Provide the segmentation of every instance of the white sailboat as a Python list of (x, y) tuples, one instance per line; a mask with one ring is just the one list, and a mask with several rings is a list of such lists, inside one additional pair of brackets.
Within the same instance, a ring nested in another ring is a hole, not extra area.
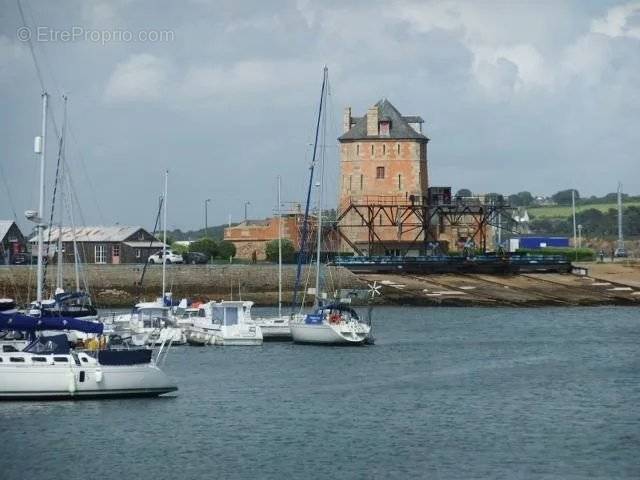
[[(118, 397), (157, 396), (177, 390), (177, 386), (169, 379), (152, 358), (152, 351), (147, 349), (129, 350), (102, 349), (94, 351), (71, 349), (67, 334), (35, 337), (23, 351), (0, 352), (0, 400), (41, 399), (72, 399)], [(12, 314), (0, 314), (0, 326), (16, 326), (21, 330), (34, 331), (41, 330), (79, 331), (101, 336), (103, 329), (103, 323), (61, 317), (40, 319), (16, 313)]]
[[(327, 93), (328, 71), (325, 66), (323, 77), (321, 96), (316, 129), (314, 147), (308, 187), (303, 228), (301, 253), (303, 253), (308, 225), (308, 215), (319, 134), (321, 125), (321, 118), (323, 120), (321, 149), (320, 154), (320, 178), (318, 198), (318, 208), (316, 258), (315, 297), (315, 308), (313, 313), (302, 316), (292, 317), (289, 325), (294, 342), (300, 343), (334, 345), (343, 344), (363, 344), (367, 342), (371, 328), (369, 324), (361, 321), (357, 313), (349, 305), (339, 302), (323, 304), (324, 300), (320, 287), (321, 252), (322, 234), (322, 201), (324, 186), (325, 144), (326, 103)], [(303, 254), (299, 257), (296, 286), (297, 290), (301, 269)], [(296, 296), (294, 292), (294, 305)]]
[(274, 317), (261, 317), (255, 318), (255, 323), (261, 328), (263, 336), (265, 340), (291, 340), (291, 330), (289, 325), (290, 317), (282, 314), (282, 229), (281, 198), (281, 176), (277, 176), (278, 184), (278, 208), (277, 206), (278, 218), (278, 315)]
[(166, 290), (166, 246), (168, 175), (168, 171), (165, 171), (164, 184), (164, 191), (162, 199), (163, 217), (163, 241), (162, 256), (163, 260), (162, 267), (162, 297), (152, 302), (139, 302), (130, 313), (116, 316), (107, 320), (115, 335), (116, 334), (133, 345), (138, 346), (148, 345), (153, 346), (161, 345), (164, 341), (170, 341), (174, 345), (181, 345), (186, 343), (186, 336), (171, 313), (170, 305), (172, 296)]
[[(176, 385), (168, 379), (151, 357), (151, 350), (118, 350), (104, 349), (104, 337), (95, 344), (99, 350), (91, 351), (75, 351), (71, 349), (68, 337), (69, 332), (79, 332), (100, 337), (105, 329), (103, 323), (78, 319), (70, 316), (35, 316), (25, 315), (6, 308), (0, 315), (0, 331), (14, 331), (27, 332), (32, 341), (22, 351), (0, 351), (0, 399), (100, 398), (107, 397), (155, 396), (177, 390)], [(43, 92), (43, 105), (42, 136), (35, 141), (36, 153), (40, 154), (40, 200), (38, 212), (29, 211), (26, 216), (37, 224), (38, 240), (37, 303), (42, 305), (43, 253), (42, 217), (44, 198), (45, 144), (48, 94)], [(60, 331), (58, 335), (46, 336), (41, 333), (48, 331)]]

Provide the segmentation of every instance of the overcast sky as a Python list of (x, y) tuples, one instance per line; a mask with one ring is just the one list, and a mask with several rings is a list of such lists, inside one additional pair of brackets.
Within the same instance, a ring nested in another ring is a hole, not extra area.
[[(302, 200), (323, 66), (328, 65), (331, 85), (328, 183), (337, 183), (338, 162), (335, 138), (340, 132), (343, 107), (350, 104), (357, 116), (385, 96), (405, 115), (422, 115), (429, 138), (430, 184), (508, 193), (525, 190), (546, 195), (573, 186), (585, 195), (612, 192), (620, 179), (629, 193), (640, 193), (640, 4), (601, 1), (445, 2), (364, 1), (360, 2), (256, 1), (21, 0), (37, 57), (52, 100), (52, 111), (58, 126), (62, 121), (61, 92), (69, 94), (70, 137), (67, 155), (85, 224), (152, 224), (165, 168), (170, 169), (169, 226), (187, 229), (204, 226), (203, 200), (210, 197), (209, 225), (242, 219), (246, 200), (251, 218), (267, 217), (276, 205), (276, 175), (282, 175), (284, 201)], [(37, 162), (31, 147), (40, 127), (40, 87), (28, 45), (18, 37), (25, 34), (15, 0), (0, 1), (0, 218), (22, 217), (24, 210), (37, 206)], [(55, 138), (48, 137), (48, 175), (52, 177), (55, 165)], [(331, 185), (327, 207), (335, 206), (336, 187)]]

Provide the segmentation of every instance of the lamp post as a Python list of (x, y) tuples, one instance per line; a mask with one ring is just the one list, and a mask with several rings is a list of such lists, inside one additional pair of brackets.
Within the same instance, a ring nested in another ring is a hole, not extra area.
[(251, 204), (249, 201), (246, 201), (244, 204), (244, 218), (245, 224), (248, 218), (247, 210), (247, 206)]
[(210, 198), (209, 198), (204, 201), (205, 219), (205, 238), (208, 238), (208, 205), (211, 200)]
[(582, 228), (583, 228), (581, 224), (580, 223), (577, 227), (578, 231), (578, 248), (580, 249), (582, 246)]

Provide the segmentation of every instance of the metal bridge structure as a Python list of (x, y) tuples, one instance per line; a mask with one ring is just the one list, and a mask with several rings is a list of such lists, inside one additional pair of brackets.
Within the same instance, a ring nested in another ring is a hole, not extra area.
[(338, 213), (334, 226), (340, 238), (359, 255), (365, 255), (364, 249), (366, 244), (367, 255), (371, 255), (374, 250), (391, 251), (399, 245), (405, 250), (418, 249), (421, 255), (426, 255), (431, 245), (438, 243), (440, 235), (444, 230), (463, 226), (468, 228), (467, 243), (484, 252), (487, 250), (487, 239), (492, 226), (503, 231), (514, 232), (516, 225), (512, 217), (513, 208), (501, 197), (484, 198), (480, 197), (451, 197), (449, 187), (437, 187), (435, 192), (430, 191), (428, 197), (404, 196), (369, 196), (351, 197)]

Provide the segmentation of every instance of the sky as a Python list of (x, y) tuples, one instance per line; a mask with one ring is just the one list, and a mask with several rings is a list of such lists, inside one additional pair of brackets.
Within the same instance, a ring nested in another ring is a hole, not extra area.
[(15, 0), (0, 1), (0, 218), (11, 219), (15, 213), (24, 229), (23, 211), (37, 207), (38, 160), (33, 153), (33, 137), (39, 134), (41, 119), (41, 87), (27, 39), (28, 35), (52, 103), (47, 148), (47, 199), (51, 195), (57, 152), (53, 123), (60, 129), (63, 117), (62, 93), (68, 95), (67, 161), (77, 199), (76, 224), (107, 224), (153, 225), (165, 169), (169, 169), (168, 226), (185, 230), (204, 227), (204, 201), (209, 197), (209, 226), (243, 219), (246, 201), (249, 218), (265, 218), (276, 209), (276, 177), (281, 174), (283, 202), (303, 201), (324, 64), (329, 67), (328, 127), (325, 207), (337, 204), (338, 156), (336, 137), (341, 134), (343, 107), (350, 106), (357, 117), (381, 98), (386, 97), (405, 115), (422, 115), (427, 136), (430, 183), (483, 192), (551, 194), (572, 187), (589, 196), (615, 191), (619, 180), (628, 194), (640, 192), (640, 2), (576, 1), (344, 1), (70, 0), (64, 1), (22, 0), (26, 29)]

